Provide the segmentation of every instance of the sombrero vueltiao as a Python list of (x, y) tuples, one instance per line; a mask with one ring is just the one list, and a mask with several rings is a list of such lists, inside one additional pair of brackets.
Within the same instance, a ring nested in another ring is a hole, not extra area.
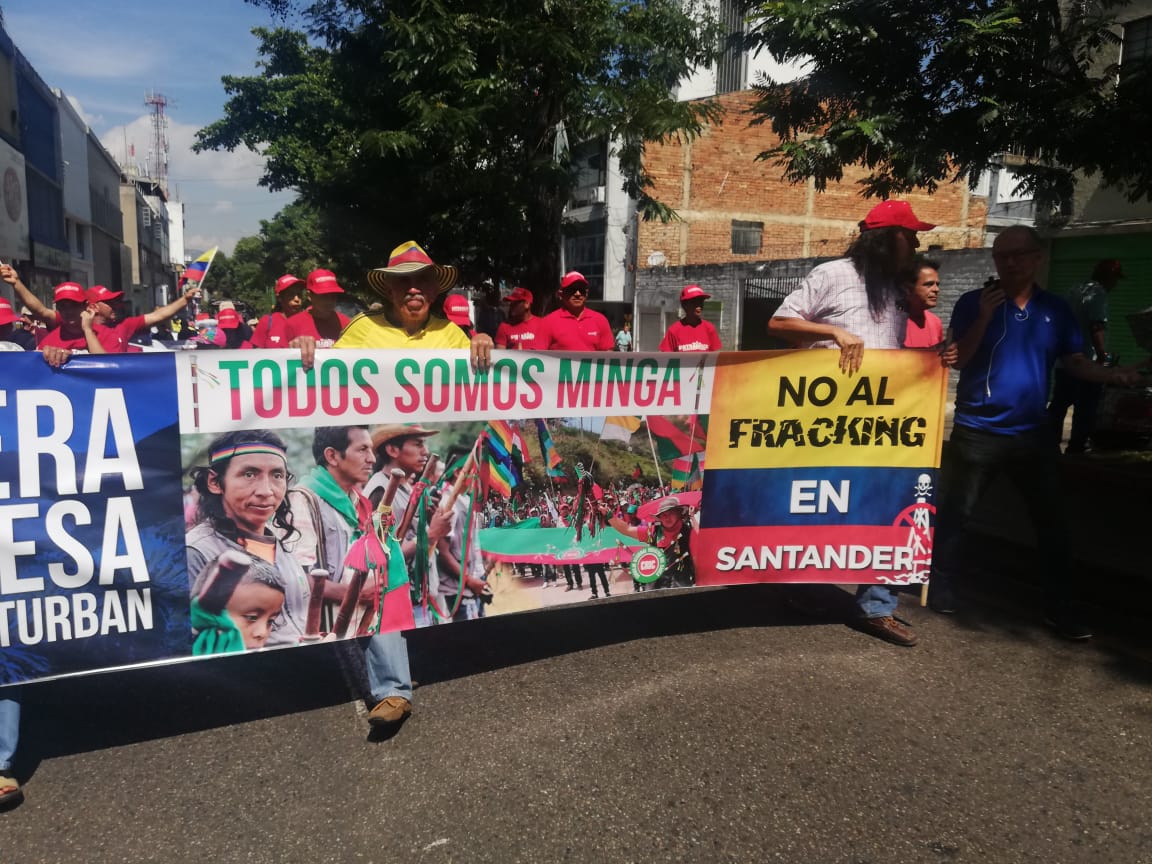
[(436, 265), (423, 249), (414, 241), (409, 241), (395, 248), (390, 255), (388, 266), (371, 270), (367, 275), (368, 282), (374, 289), (387, 299), (391, 299), (388, 281), (392, 276), (415, 274), (428, 268), (434, 269), (438, 280), (439, 293), (447, 292), (455, 283), (457, 278), (457, 269), (451, 265)]

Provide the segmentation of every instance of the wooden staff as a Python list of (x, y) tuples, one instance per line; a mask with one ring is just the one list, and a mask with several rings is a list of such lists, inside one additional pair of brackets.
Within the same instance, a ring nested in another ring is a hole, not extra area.
[(476, 447), (474, 446), (468, 458), (460, 470), (456, 480), (448, 495), (441, 498), (439, 509), (445, 512), (451, 511), (457, 498), (470, 478), (471, 473), (475, 466), (476, 458)]
[[(351, 569), (346, 592), (341, 602), (333, 627), (334, 634), (339, 638), (344, 638), (350, 624), (368, 575), (368, 570)], [(390, 474), (388, 483), (377, 511), (381, 513), (390, 512), (393, 500), (400, 485), (406, 475), (402, 469), (394, 468)]]
[(324, 598), (324, 586), (330, 575), (326, 569), (316, 568), (310, 571), (309, 576), (311, 591), (307, 613), (305, 632), (302, 639), (309, 642), (318, 641), (321, 637), (320, 627)]
[(403, 540), (416, 514), (420, 499), (427, 484), (427, 479), (431, 477), (439, 458), (438, 454), (431, 454), (418, 480), (413, 485), (410, 497), (405, 511), (394, 532), (395, 537), (399, 542)]

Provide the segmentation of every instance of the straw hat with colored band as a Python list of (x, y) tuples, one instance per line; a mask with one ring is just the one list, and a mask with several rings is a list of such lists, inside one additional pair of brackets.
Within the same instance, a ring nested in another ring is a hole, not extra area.
[(425, 251), (413, 240), (394, 248), (390, 256), (388, 266), (371, 270), (367, 275), (369, 284), (387, 299), (391, 299), (389, 283), (394, 276), (411, 275), (430, 269), (435, 273), (439, 294), (448, 291), (455, 283), (458, 275), (455, 267), (435, 264)]
[(408, 424), (394, 423), (375, 427), (371, 433), (373, 450), (378, 449), (382, 444), (398, 438), (415, 437), (429, 437), (439, 434), (439, 430), (426, 429), (418, 424)]

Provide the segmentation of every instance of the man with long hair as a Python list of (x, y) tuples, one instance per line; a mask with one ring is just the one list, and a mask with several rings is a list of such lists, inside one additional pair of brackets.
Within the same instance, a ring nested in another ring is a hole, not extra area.
[[(905, 289), (899, 273), (911, 263), (919, 243), (916, 233), (936, 227), (917, 218), (907, 202), (890, 200), (875, 206), (860, 224), (860, 233), (847, 249), (845, 257), (817, 266), (805, 278), (799, 288), (786, 298), (768, 324), (768, 331), (803, 347), (840, 349), (840, 369), (851, 376), (860, 369), (864, 348), (895, 349), (903, 347), (908, 317), (904, 309)], [(878, 584), (863, 584), (856, 590), (857, 628), (894, 644), (910, 647), (917, 643), (915, 632), (894, 617), (899, 597), (890, 587)]]

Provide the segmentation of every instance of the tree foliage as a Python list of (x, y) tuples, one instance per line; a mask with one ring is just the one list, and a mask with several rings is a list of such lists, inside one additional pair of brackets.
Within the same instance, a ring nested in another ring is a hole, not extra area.
[(813, 178), (818, 188), (841, 179), (846, 165), (861, 165), (871, 173), (863, 182), (863, 194), (881, 197), (964, 178), (974, 184), (982, 171), (1002, 164), (1006, 154), (1024, 192), (1046, 207), (1067, 211), (1078, 171), (1123, 189), (1131, 199), (1152, 198), (1152, 164), (1147, 157), (1147, 132), (1152, 126), (1152, 92), (1146, 63), (1117, 67), (1120, 27), (1116, 22), (1125, 0), (775, 0), (751, 4), (749, 44), (785, 61), (809, 62), (805, 76), (794, 82), (761, 81), (756, 112), (760, 122), (769, 122), (782, 143), (760, 156), (779, 164), (794, 183)]
[(604, 136), (616, 141), (625, 185), (645, 215), (669, 218), (671, 212), (648, 194), (651, 184), (641, 165), (644, 143), (697, 134), (719, 110), (709, 102), (676, 103), (673, 87), (694, 66), (711, 61), (719, 42), (711, 18), (679, 0), (547, 0), (543, 3), (523, 0), (324, 0), (301, 6), (289, 0), (253, 0), (306, 23), (307, 33), (284, 28), (255, 30), (260, 42), (259, 75), (223, 79), (229, 97), (223, 118), (198, 132), (199, 149), (255, 148), (267, 157), (264, 184), (275, 189), (293, 187), (322, 214), (329, 228), (329, 254), (349, 269), (379, 266), (393, 246), (412, 238), (424, 244), (435, 258), (458, 264), (469, 283), (488, 278), (520, 281), (542, 294), (555, 288), (563, 209), (576, 178), (562, 141)]

